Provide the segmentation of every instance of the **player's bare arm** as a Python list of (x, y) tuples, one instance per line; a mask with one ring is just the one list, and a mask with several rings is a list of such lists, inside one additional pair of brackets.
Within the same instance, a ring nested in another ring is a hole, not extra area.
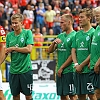
[(31, 53), (32, 49), (32, 45), (30, 45), (32, 44), (28, 45), (25, 47), (19, 48), (21, 47), (10, 47), (6, 49), (6, 52), (9, 53), (13, 51), (24, 53)]
[(62, 41), (58, 38), (54, 40), (48, 49), (48, 53), (51, 53), (55, 51), (56, 49), (57, 44), (61, 43)]
[(94, 67), (95, 74), (96, 72), (97, 74), (100, 73), (100, 58), (99, 58), (96, 63)]

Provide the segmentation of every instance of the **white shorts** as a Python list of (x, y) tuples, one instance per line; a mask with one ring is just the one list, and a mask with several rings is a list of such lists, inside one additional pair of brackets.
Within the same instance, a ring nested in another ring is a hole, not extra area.
[(3, 90), (2, 85), (2, 74), (0, 69), (0, 90)]

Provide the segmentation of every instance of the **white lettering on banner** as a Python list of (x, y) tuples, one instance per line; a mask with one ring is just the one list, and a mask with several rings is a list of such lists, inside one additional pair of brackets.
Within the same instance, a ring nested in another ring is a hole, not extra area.
[[(32, 97), (33, 95), (33, 100), (60, 100), (60, 98), (61, 97), (57, 96), (56, 91), (56, 84), (54, 83), (33, 83), (34, 85), (33, 86)], [(4, 90), (3, 91), (5, 96), (7, 100), (13, 100), (12, 97), (9, 86), (9, 83), (3, 83), (3, 88)], [(20, 100), (26, 100), (24, 95), (22, 93), (21, 96)]]

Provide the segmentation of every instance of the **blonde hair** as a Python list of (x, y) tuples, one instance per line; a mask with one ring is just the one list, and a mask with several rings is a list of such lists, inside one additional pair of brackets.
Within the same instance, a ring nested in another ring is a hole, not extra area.
[(92, 10), (95, 12), (100, 12), (100, 6), (99, 6), (95, 8)]
[(89, 8), (84, 8), (80, 10), (79, 15), (81, 13), (85, 13), (87, 17), (90, 17), (92, 19), (89, 21), (92, 21), (93, 17), (93, 10)]
[(19, 13), (15, 13), (17, 14), (13, 14), (11, 17), (11, 20), (17, 19), (18, 17), (19, 21), (23, 21), (23, 15)]
[(74, 20), (72, 15), (70, 14), (64, 14), (60, 17), (64, 17), (66, 19), (70, 20), (73, 25), (74, 21)]

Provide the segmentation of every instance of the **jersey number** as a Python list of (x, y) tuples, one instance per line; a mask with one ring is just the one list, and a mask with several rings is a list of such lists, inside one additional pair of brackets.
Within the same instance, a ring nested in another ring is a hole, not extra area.
[(94, 90), (94, 88), (92, 84), (93, 83), (87, 83), (87, 90), (90, 92)]

